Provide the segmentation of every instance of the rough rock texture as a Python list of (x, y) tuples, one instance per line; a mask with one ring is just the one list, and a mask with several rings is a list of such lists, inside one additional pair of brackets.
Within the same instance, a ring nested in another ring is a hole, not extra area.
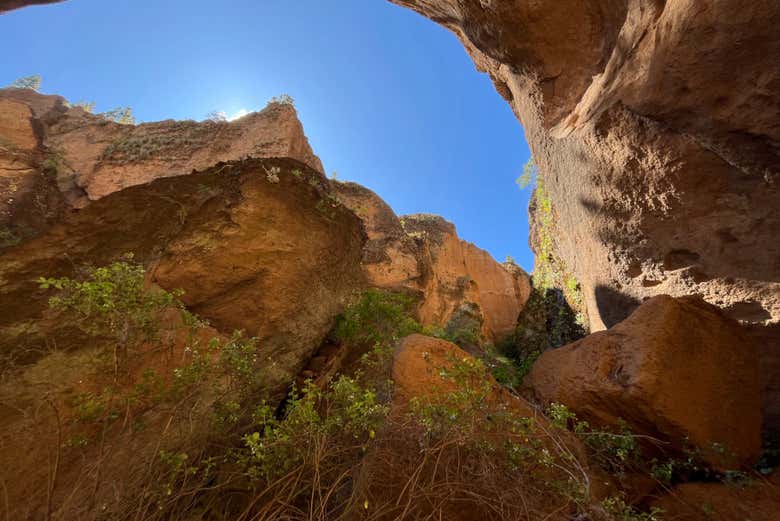
[(688, 483), (675, 487), (671, 492), (652, 502), (652, 506), (663, 510), (663, 518), (676, 521), (775, 521), (780, 511), (780, 477), (776, 473), (765, 481), (755, 480), (749, 483), (739, 485), (712, 483)]
[[(566, 404), (580, 416), (598, 425), (617, 425), (619, 417), (627, 422), (633, 431), (653, 436), (670, 443), (669, 449), (683, 452), (686, 441), (701, 449), (703, 460), (716, 466), (731, 468), (755, 463), (761, 450), (761, 393), (756, 351), (736, 322), (724, 316), (720, 310), (694, 297), (657, 296), (644, 303), (628, 318), (608, 331), (597, 332), (564, 347), (545, 352), (534, 365), (526, 383), (541, 401)], [(725, 448), (723, 452), (714, 449), (718, 446)]]
[[(202, 170), (222, 161), (238, 160), (248, 157), (262, 158), (281, 157), (296, 159), (322, 173), (322, 164), (312, 151), (293, 105), (271, 103), (264, 109), (231, 122), (166, 121), (136, 125), (119, 124), (75, 107), (68, 107), (66, 101), (58, 96), (46, 96), (27, 89), (1, 89), (0, 102), (25, 104), (32, 113), (36, 125), (40, 128), (41, 142), (48, 159), (57, 164), (57, 183), (63, 189), (68, 186), (69, 203), (78, 207), (127, 187), (145, 183), (157, 178), (187, 174), (195, 170)], [(0, 126), (0, 138), (6, 129)]]
[(272, 385), (287, 385), (326, 335), (348, 297), (365, 285), (360, 263), (365, 237), (359, 218), (328, 195), (325, 176), (294, 160), (248, 160), (217, 165), (204, 172), (158, 180), (108, 195), (78, 211), (71, 211), (44, 233), (0, 252), (0, 352), (6, 358), (24, 362), (37, 357), (51, 342), (63, 349), (78, 347), (83, 339), (64, 328), (60, 320), (45, 314), (49, 294), (38, 289), (34, 279), (40, 276), (71, 276), (83, 264), (104, 265), (130, 251), (150, 269), (152, 281), (169, 290), (183, 288), (185, 305), (225, 334), (239, 328), (259, 337)]
[(780, 5), (770, 0), (749, 3), (727, 0), (712, 3), (609, 0), (574, 1), (393, 0), (418, 11), (449, 28), (461, 39), (479, 69), (488, 72), (523, 124), (553, 202), (559, 227), (556, 249), (586, 287), (593, 329), (612, 325), (630, 312), (619, 296), (638, 299), (661, 293), (680, 295), (699, 293), (737, 318), (753, 322), (780, 321), (780, 243), (777, 239), (780, 199), (777, 181), (780, 170), (780, 125), (776, 116), (780, 109), (780, 41), (775, 30), (780, 19)]
[[(552, 204), (556, 230), (552, 248), (581, 285), (592, 332), (622, 321), (645, 298), (655, 295), (700, 295), (738, 320), (760, 327), (780, 322), (780, 124), (780, 32), (780, 3), (773, 0), (742, 1), (566, 0), (390, 0), (419, 12), (455, 32), (479, 69), (488, 73), (521, 122)], [(780, 334), (769, 328), (754, 330), (768, 389), (780, 390)], [(780, 415), (774, 415), (766, 424), (780, 434)], [(780, 411), (780, 391), (768, 401)]]
[(397, 217), (389, 206), (371, 191), (357, 184), (334, 182), (333, 188), (338, 198), (364, 221), (369, 240), (364, 251), (363, 262), (370, 284), (382, 288), (411, 290), (421, 295), (420, 318), (423, 324), (445, 326), (456, 321), (461, 314), (474, 314), (476, 322), (481, 322), (481, 334), (489, 341), (497, 341), (513, 332), (518, 316), (530, 294), (530, 281), (528, 275), (516, 265), (496, 262), (486, 251), (458, 238), (454, 225), (437, 216), (417, 215)]

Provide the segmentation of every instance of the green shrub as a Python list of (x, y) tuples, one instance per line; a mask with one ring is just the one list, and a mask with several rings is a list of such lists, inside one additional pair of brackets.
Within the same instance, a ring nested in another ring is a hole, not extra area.
[(288, 94), (280, 94), (282, 95), (272, 97), (267, 104), (276, 104), (294, 106), (295, 102), (293, 98)]
[(15, 233), (10, 229), (3, 227), (0, 230), (0, 248), (5, 248), (17, 245), (21, 242), (21, 238)]
[(79, 101), (80, 102), (73, 103), (71, 106), (75, 108), (77, 107), (80, 108), (86, 112), (91, 113), (93, 113), (95, 108), (95, 102)]
[(532, 156), (528, 161), (523, 168), (523, 172), (515, 181), (519, 188), (522, 190), (526, 189), (529, 186), (536, 180), (538, 173), (538, 169)]
[(369, 289), (363, 294), (358, 302), (350, 307), (339, 317), (335, 330), (335, 335), (338, 340), (345, 343), (355, 345), (359, 344), (371, 346), (378, 343), (385, 345), (393, 342), (408, 335), (422, 330), (421, 325), (410, 316), (414, 305), (414, 300), (402, 294), (375, 289)]
[(66, 277), (50, 278), (40, 277), (38, 281), (40, 288), (45, 290), (56, 289), (58, 294), (49, 299), (50, 307), (60, 311), (73, 320), (75, 325), (93, 337), (106, 337), (112, 344), (114, 377), (118, 377), (121, 369), (125, 368), (130, 353), (146, 342), (156, 340), (162, 325), (160, 313), (169, 308), (177, 308), (184, 312), (179, 300), (180, 292), (150, 291), (145, 287), (143, 267), (132, 262), (120, 261), (104, 267), (88, 269), (85, 280), (77, 280)]
[(648, 512), (640, 512), (625, 502), (623, 498), (619, 497), (610, 497), (602, 501), (601, 505), (605, 512), (616, 521), (661, 521), (662, 509), (653, 508)]

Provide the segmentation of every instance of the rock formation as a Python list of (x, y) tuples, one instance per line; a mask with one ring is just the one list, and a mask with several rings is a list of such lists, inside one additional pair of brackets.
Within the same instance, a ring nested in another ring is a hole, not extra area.
[(604, 0), (540, 2), (510, 1), (393, 0), (443, 24), (460, 38), (479, 69), (487, 72), (520, 119), (550, 195), (557, 220), (556, 250), (585, 286), (594, 331), (617, 322), (631, 311), (624, 303), (659, 294), (685, 295), (697, 292), (738, 319), (757, 323), (780, 320), (778, 222), (780, 158), (777, 146), (780, 136), (776, 115), (780, 109), (780, 71), (774, 66), (780, 58), (780, 40), (775, 36), (780, 6), (768, 0), (746, 4), (732, 0), (710, 4)]
[(511, 263), (498, 264), (486, 251), (458, 238), (454, 225), (437, 216), (424, 214), (397, 217), (389, 206), (371, 191), (357, 184), (334, 182), (333, 187), (339, 199), (363, 219), (368, 236), (363, 262), (370, 284), (381, 288), (410, 290), (420, 295), (421, 303), (419, 308), (420, 320), (425, 325), (448, 326), (452, 328), (476, 327), (484, 339), (490, 342), (499, 341), (513, 333), (517, 319), (530, 295), (530, 278), (521, 268)]
[(104, 266), (128, 252), (147, 267), (154, 282), (169, 290), (184, 289), (184, 304), (224, 333), (240, 329), (261, 339), (267, 358), (262, 365), (276, 369), (277, 383), (289, 383), (331, 327), (347, 299), (364, 285), (360, 264), (364, 235), (360, 221), (347, 209), (327, 197), (325, 176), (293, 160), (248, 160), (217, 165), (203, 172), (158, 180), (114, 193), (68, 214), (42, 234), (7, 249), (0, 254), (0, 351), (15, 358), (28, 358), (45, 343), (54, 341), (62, 349), (77, 347), (83, 340), (58, 321), (46, 321), (47, 294), (37, 289), (38, 276), (72, 276), (84, 265)]
[[(37, 276), (71, 276), (79, 266), (107, 264), (129, 251), (152, 271), (152, 281), (167, 289), (183, 288), (185, 304), (225, 334), (237, 329), (260, 337), (281, 373), (279, 381), (290, 380), (312, 354), (348, 298), (367, 286), (409, 291), (421, 298), (419, 314), (426, 325), (445, 326), (465, 313), (474, 320), (486, 340), (493, 341), (511, 332), (530, 291), (528, 276), (517, 267), (502, 266), (482, 250), (457, 238), (453, 224), (431, 216), (411, 216), (402, 222), (378, 196), (354, 183), (327, 182), (291, 104), (271, 103), (264, 110), (231, 122), (166, 121), (136, 125), (118, 123), (69, 105), (62, 97), (39, 94), (29, 89), (1, 89), (0, 94), (0, 188), (5, 195), (0, 203), (0, 298), (6, 311), (0, 321), (0, 345), (11, 352), (27, 352), (54, 338), (62, 347), (79, 342), (78, 337), (50, 330), (45, 319), (46, 297), (34, 286)], [(364, 226), (370, 240), (363, 246)], [(263, 161), (249, 158), (291, 158)]]
[(73, 186), (68, 193), (71, 206), (81, 207), (89, 200), (95, 200), (127, 187), (145, 183), (157, 178), (181, 175), (207, 168), (219, 162), (250, 157), (260, 158), (283, 157), (296, 159), (322, 173), (322, 164), (311, 149), (293, 105), (281, 103), (270, 103), (263, 111), (251, 113), (235, 121), (166, 121), (136, 125), (121, 124), (88, 112), (77, 106), (72, 108), (60, 96), (44, 96), (30, 89), (0, 89), (0, 99), (8, 106), (18, 106), (18, 110), (31, 110), (31, 116), (39, 127), (41, 145), (46, 151), (49, 160), (58, 163), (57, 180), (59, 186)]
[(780, 60), (780, 4), (773, 1), (676, 2), (603, 0), (505, 0), (390, 0), (415, 10), (452, 31), (461, 41), (479, 69), (488, 73), (523, 125), (553, 213), (554, 232), (548, 234), (552, 252), (581, 285), (592, 332), (615, 325), (630, 314), (644, 299), (656, 295), (700, 295), (752, 329), (768, 395), (766, 427), (780, 433), (780, 329), (780, 240), (780, 183), (780, 70), (776, 65)]
[(695, 297), (672, 298), (668, 296), (656, 296), (644, 303), (627, 319), (607, 331), (594, 333), (572, 344), (545, 352), (534, 365), (526, 383), (544, 403), (556, 402), (566, 404), (580, 416), (597, 425), (618, 426), (620, 420), (626, 421), (632, 431), (648, 434), (667, 444), (663, 450), (685, 454), (687, 450), (698, 449), (705, 462), (727, 469), (752, 466), (761, 452), (761, 390), (756, 351), (736, 322), (724, 316), (721, 311)]

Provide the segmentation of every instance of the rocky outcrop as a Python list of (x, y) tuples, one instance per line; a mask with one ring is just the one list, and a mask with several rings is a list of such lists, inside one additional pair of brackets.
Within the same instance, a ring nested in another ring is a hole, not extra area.
[(294, 160), (248, 160), (217, 165), (205, 171), (188, 175), (161, 179), (115, 192), (91, 203), (79, 211), (69, 212), (42, 234), (0, 252), (0, 350), (5, 358), (30, 363), (52, 344), (62, 349), (78, 348), (83, 340), (55, 317), (49, 319), (46, 313), (48, 293), (38, 289), (35, 280), (41, 276), (73, 276), (83, 265), (105, 265), (130, 252), (146, 266), (153, 282), (168, 290), (184, 289), (183, 301), (189, 309), (210, 322), (219, 331), (226, 334), (239, 329), (259, 338), (262, 347), (260, 364), (268, 371), (270, 386), (287, 386), (319, 345), (348, 298), (365, 285), (360, 262), (365, 238), (359, 218), (328, 195), (325, 176)]
[(780, 247), (777, 241), (780, 169), (778, 112), (780, 108), (780, 72), (774, 65), (780, 58), (780, 40), (776, 33), (780, 6), (769, 0), (750, 3), (728, 0), (704, 6), (694, 2), (595, 0), (485, 2), (481, 0), (395, 0), (446, 26), (460, 38), (480, 70), (486, 71), (521, 120), (555, 210), (558, 228), (566, 232), (555, 237), (555, 249), (584, 286), (593, 330), (614, 325), (646, 296), (700, 294), (738, 319), (756, 323), (780, 320)]
[(459, 238), (454, 225), (440, 217), (425, 214), (397, 217), (390, 207), (370, 190), (354, 183), (332, 182), (333, 188), (338, 198), (364, 221), (368, 238), (362, 261), (371, 285), (382, 288), (408, 290), (420, 295), (419, 316), (423, 324), (454, 328), (475, 327), (488, 342), (497, 341), (513, 333), (519, 315), (530, 295), (530, 281), (528, 275), (519, 267), (511, 263), (499, 264), (485, 251)]
[[(778, 329), (765, 327), (780, 323), (780, 182), (780, 70), (775, 66), (780, 60), (780, 4), (774, 1), (662, 2), (646, 0), (506, 0), (390, 0), (419, 12), (455, 33), (480, 70), (488, 73), (523, 125), (549, 201), (555, 233), (549, 235), (549, 248), (581, 286), (592, 332), (618, 324), (646, 298), (656, 295), (698, 295), (752, 328), (768, 389), (780, 389)], [(773, 410), (780, 410), (780, 392), (766, 399)], [(780, 433), (780, 415), (774, 415), (767, 425)]]
[[(14, 104), (31, 113), (26, 119), (37, 126), (42, 152), (52, 167), (56, 167), (56, 181), (72, 207), (82, 207), (87, 203), (127, 187), (147, 183), (157, 178), (188, 174), (193, 171), (206, 169), (219, 162), (243, 159), (249, 157), (262, 158), (283, 157), (295, 159), (322, 173), (322, 164), (310, 147), (294, 107), (284, 103), (270, 103), (263, 111), (251, 113), (235, 121), (166, 121), (136, 125), (121, 124), (100, 115), (91, 114), (80, 107), (70, 107), (62, 97), (41, 95), (30, 89), (0, 89), (0, 101), (7, 105)], [(14, 121), (24, 121), (14, 115)]]
[(594, 333), (575, 343), (545, 352), (534, 365), (525, 383), (541, 401), (562, 403), (594, 424), (617, 426), (622, 418), (635, 433), (653, 436), (668, 444), (667, 449), (681, 454), (690, 449), (698, 449), (704, 461), (717, 467), (730, 469), (755, 464), (761, 450), (761, 390), (756, 351), (736, 322), (724, 316), (723, 312), (695, 297), (673, 298), (659, 295), (647, 301), (628, 318), (608, 331)]

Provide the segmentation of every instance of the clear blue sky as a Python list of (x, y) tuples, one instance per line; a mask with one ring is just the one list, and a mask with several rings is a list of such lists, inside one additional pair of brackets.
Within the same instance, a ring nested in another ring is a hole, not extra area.
[(521, 127), (486, 75), (479, 73), (456, 38), (436, 24), (384, 0), (268, 0), (138, 0), (115, 2), (100, 0), (70, 0), (65, 3), (19, 10), (0, 16), (0, 45), (4, 50), (0, 86), (19, 77), (36, 73), (43, 76), (42, 92), (61, 94), (71, 101), (95, 101), (99, 112), (119, 106), (131, 106), (138, 120), (201, 119), (212, 109), (232, 115), (243, 109), (259, 111), (270, 97), (285, 92), (293, 96), (311, 144), (329, 172), (337, 171), (339, 179), (355, 181), (373, 189), (400, 214), (423, 212), (439, 214), (456, 224), (460, 236), (489, 251), (498, 261), (510, 254), (529, 271), (534, 262), (527, 244), (527, 210), (529, 191), (520, 191), (513, 182), (530, 156)]

